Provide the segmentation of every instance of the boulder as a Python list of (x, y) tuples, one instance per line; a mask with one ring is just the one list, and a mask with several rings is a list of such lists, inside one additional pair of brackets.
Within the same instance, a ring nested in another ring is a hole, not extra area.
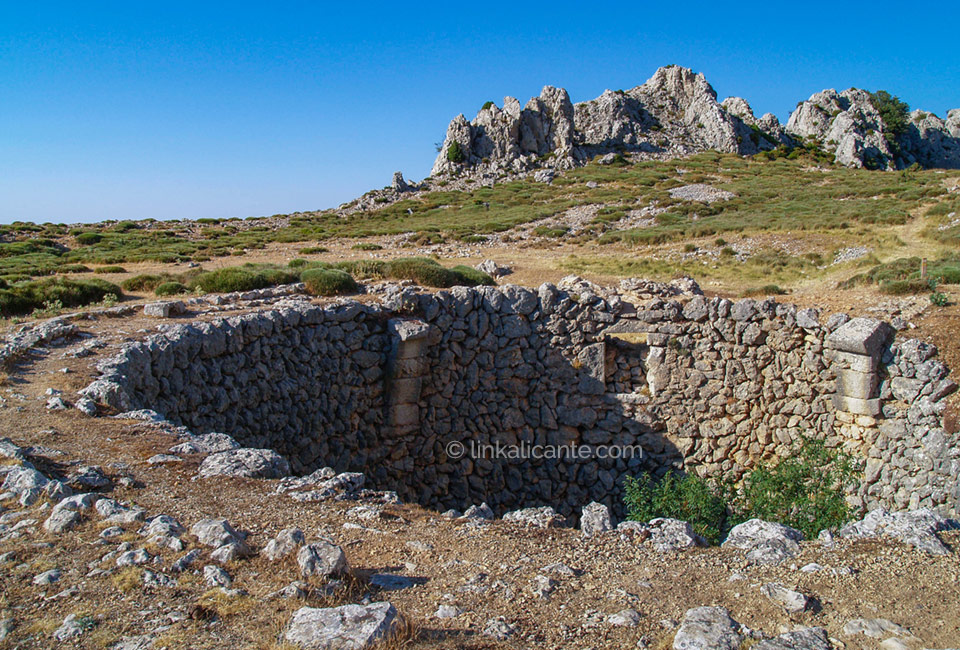
[(606, 505), (596, 502), (592, 502), (583, 508), (581, 515), (580, 523), (581, 531), (584, 537), (589, 537), (601, 533), (613, 530), (613, 525), (610, 510)]
[(314, 576), (327, 577), (338, 575), (346, 571), (348, 566), (346, 557), (341, 547), (325, 541), (321, 541), (301, 547), (297, 555), (297, 563), (304, 577)]
[(737, 650), (743, 640), (743, 636), (739, 633), (740, 625), (730, 617), (729, 611), (721, 607), (699, 607), (687, 611), (680, 627), (675, 636), (673, 643), (673, 650)]
[(303, 607), (295, 612), (284, 634), (285, 640), (306, 650), (364, 650), (390, 634), (394, 627), (397, 619), (397, 611), (389, 602), (379, 602), (366, 605), (348, 605), (332, 608), (317, 608)]
[(809, 627), (787, 632), (770, 639), (762, 641), (751, 647), (754, 650), (833, 650), (825, 628), (815, 627)]
[(541, 507), (527, 508), (505, 513), (502, 517), (503, 521), (509, 521), (540, 528), (545, 528), (558, 527), (563, 524), (564, 518), (555, 512), (552, 507), (546, 506)]
[(206, 457), (201, 464), (198, 471), (199, 476), (205, 478), (216, 476), (227, 476), (251, 478), (274, 479), (290, 475), (290, 467), (288, 461), (271, 449), (262, 449), (240, 448), (212, 454)]

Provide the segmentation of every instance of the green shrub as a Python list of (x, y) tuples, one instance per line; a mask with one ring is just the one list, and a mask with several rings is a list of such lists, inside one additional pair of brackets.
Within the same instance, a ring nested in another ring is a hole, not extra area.
[(679, 519), (688, 522), (696, 532), (714, 544), (718, 543), (725, 530), (727, 507), (722, 490), (710, 482), (692, 473), (682, 474), (672, 472), (655, 481), (646, 472), (638, 478), (627, 476), (624, 483), (626, 493), (625, 498), (629, 519), (646, 523), (659, 517)]
[(165, 273), (163, 274), (140, 274), (127, 279), (121, 283), (121, 287), (127, 291), (153, 291), (162, 283), (171, 281), (175, 281), (174, 276)]
[(78, 280), (56, 277), (12, 285), (0, 290), (0, 314), (7, 317), (29, 313), (37, 309), (47, 309), (46, 305), (59, 302), (61, 307), (71, 307), (82, 306), (101, 301), (109, 294), (119, 297), (123, 295), (120, 287), (99, 278)]
[(464, 162), (465, 156), (458, 142), (454, 140), (447, 149), (447, 160), (451, 162), (459, 164)]
[(302, 272), (300, 278), (305, 285), (308, 292), (312, 295), (323, 296), (342, 295), (356, 293), (359, 289), (357, 283), (351, 275), (342, 270), (332, 269), (312, 268)]
[(202, 273), (189, 280), (188, 287), (192, 289), (199, 289), (206, 293), (225, 293), (260, 289), (281, 284), (293, 283), (299, 281), (299, 276), (296, 272), (283, 269), (267, 267), (244, 267), (229, 267), (213, 271)]
[(154, 291), (156, 296), (168, 296), (181, 294), (188, 292), (188, 287), (182, 283), (174, 281), (168, 281), (158, 285)]
[(782, 523), (802, 531), (807, 539), (814, 539), (821, 530), (838, 527), (848, 522), (854, 514), (845, 498), (845, 491), (857, 483), (862, 466), (851, 457), (838, 450), (828, 449), (822, 440), (803, 438), (796, 443), (790, 455), (774, 465), (763, 465), (747, 474), (732, 507), (732, 524), (753, 518)]
[(95, 244), (103, 240), (103, 234), (92, 232), (84, 232), (76, 236), (77, 243), (85, 246)]
[(486, 273), (469, 266), (463, 265), (456, 265), (449, 270), (459, 275), (461, 281), (458, 283), (467, 286), (477, 286), (481, 285), (488, 286), (494, 286), (496, 282), (493, 277)]
[(361, 243), (354, 244), (351, 248), (355, 250), (370, 251), (376, 251), (384, 249), (379, 245), (374, 243), (364, 242), (359, 242)]
[(115, 265), (108, 265), (110, 266), (105, 266), (94, 269), (94, 273), (99, 274), (107, 274), (126, 273), (126, 269), (121, 266)]
[(324, 253), (329, 252), (328, 248), (320, 246), (316, 246), (312, 247), (308, 247), (300, 249), (298, 253), (302, 255), (307, 255)]
[(787, 291), (783, 289), (778, 285), (774, 284), (769, 284), (761, 287), (751, 288), (744, 291), (742, 295), (745, 297), (777, 295), (783, 295), (787, 293)]
[(905, 132), (908, 126), (909, 108), (908, 104), (902, 101), (897, 97), (884, 90), (879, 90), (874, 93), (870, 93), (870, 101), (880, 115), (885, 126), (888, 140), (894, 140)]

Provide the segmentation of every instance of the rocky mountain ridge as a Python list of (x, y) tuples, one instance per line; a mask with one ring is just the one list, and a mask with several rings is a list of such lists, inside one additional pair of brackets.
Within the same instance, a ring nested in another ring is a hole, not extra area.
[(757, 118), (746, 100), (734, 96), (718, 102), (716, 92), (703, 75), (678, 66), (661, 67), (645, 84), (626, 91), (606, 91), (594, 100), (573, 104), (566, 90), (548, 85), (522, 108), (517, 98), (506, 97), (502, 108), (488, 101), (471, 122), (462, 113), (451, 122), (430, 175), (435, 176), (464, 174), (474, 176), (520, 173), (542, 168), (561, 170), (578, 166), (597, 156), (625, 153), (641, 157), (676, 157), (709, 150), (748, 156), (780, 146), (793, 147), (812, 144), (834, 155), (836, 163), (857, 168), (898, 169), (917, 163), (925, 167), (960, 168), (960, 109), (949, 110), (946, 121), (924, 111), (910, 112), (905, 128), (895, 129), (886, 124), (868, 92), (853, 88), (841, 92), (824, 90), (799, 103), (785, 127), (770, 113)]

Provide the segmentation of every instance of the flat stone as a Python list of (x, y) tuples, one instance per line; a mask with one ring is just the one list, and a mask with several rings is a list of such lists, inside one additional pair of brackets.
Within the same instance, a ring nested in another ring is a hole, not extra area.
[(860, 317), (852, 319), (835, 330), (826, 338), (825, 347), (839, 351), (864, 355), (878, 357), (883, 347), (893, 334), (893, 329), (885, 322), (873, 318)]
[(832, 646), (825, 629), (818, 627), (808, 627), (781, 634), (773, 639), (764, 640), (751, 647), (754, 650), (831, 650)]
[(680, 627), (675, 636), (673, 644), (673, 650), (738, 650), (743, 639), (739, 631), (739, 624), (731, 618), (729, 612), (723, 607), (699, 607), (687, 611)]
[(332, 608), (315, 608), (303, 607), (295, 612), (289, 624), (284, 636), (287, 641), (307, 650), (364, 650), (389, 634), (395, 625), (398, 611), (389, 602), (380, 602), (367, 605), (348, 605)]

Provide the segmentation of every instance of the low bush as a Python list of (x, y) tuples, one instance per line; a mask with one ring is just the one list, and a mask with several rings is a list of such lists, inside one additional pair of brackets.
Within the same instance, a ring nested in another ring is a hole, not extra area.
[(302, 255), (307, 255), (324, 253), (329, 252), (328, 248), (320, 246), (316, 246), (312, 247), (308, 247), (300, 249), (298, 253)]
[(126, 273), (126, 269), (121, 266), (115, 265), (108, 265), (110, 266), (105, 266), (94, 269), (94, 273), (99, 274), (107, 274)]
[(77, 243), (85, 246), (95, 244), (103, 240), (103, 235), (93, 232), (84, 232), (76, 236)]
[(735, 524), (753, 518), (782, 523), (800, 530), (808, 540), (815, 538), (821, 530), (837, 528), (849, 521), (854, 513), (845, 500), (845, 491), (857, 483), (862, 467), (852, 457), (838, 450), (828, 449), (823, 441), (811, 438), (803, 438), (795, 444), (791, 454), (775, 464), (764, 464), (747, 474), (733, 503), (731, 523)]
[(384, 249), (382, 246), (377, 244), (366, 242), (362, 242), (360, 243), (354, 244), (351, 248), (355, 250), (368, 251), (376, 251)]
[(296, 272), (279, 268), (265, 267), (229, 267), (199, 274), (190, 280), (187, 286), (191, 289), (199, 289), (206, 293), (225, 293), (260, 289), (281, 284), (293, 283), (299, 281), (299, 276)]
[(127, 279), (121, 283), (121, 287), (127, 291), (153, 291), (161, 284), (172, 281), (176, 281), (176, 278), (169, 274), (166, 273), (162, 274), (140, 274)]
[(46, 305), (58, 303), (63, 307), (73, 307), (82, 306), (101, 301), (109, 294), (119, 297), (123, 295), (120, 287), (101, 279), (74, 280), (60, 277), (55, 277), (36, 281), (23, 282), (0, 289), (0, 314), (7, 317), (26, 314), (38, 309), (44, 309)]
[(182, 294), (188, 292), (188, 287), (181, 282), (171, 281), (161, 283), (155, 288), (154, 292), (156, 296), (168, 296)]
[(779, 295), (784, 295), (788, 292), (776, 284), (769, 284), (761, 287), (750, 288), (744, 291), (742, 295), (745, 297)]
[(692, 473), (682, 475), (672, 471), (656, 481), (646, 472), (638, 478), (626, 476), (624, 485), (626, 493), (625, 500), (630, 520), (646, 522), (659, 517), (680, 519), (689, 523), (697, 533), (716, 545), (725, 531), (727, 504), (723, 496), (723, 491), (714, 484)]
[(300, 279), (305, 285), (308, 292), (312, 295), (322, 296), (343, 295), (355, 293), (360, 289), (352, 276), (344, 271), (336, 269), (313, 268), (305, 270), (301, 273)]
[(846, 501), (845, 494), (860, 478), (861, 464), (842, 451), (827, 448), (823, 441), (810, 438), (800, 438), (788, 456), (775, 463), (763, 464), (746, 474), (739, 486), (729, 483), (712, 482), (691, 474), (670, 473), (658, 480), (652, 480), (648, 474), (625, 478), (625, 501), (630, 519), (645, 522), (657, 517), (669, 517), (687, 521), (697, 533), (716, 544), (734, 525), (753, 518), (785, 524), (801, 531), (807, 539), (814, 539), (823, 529), (836, 529), (851, 520), (856, 514)]

